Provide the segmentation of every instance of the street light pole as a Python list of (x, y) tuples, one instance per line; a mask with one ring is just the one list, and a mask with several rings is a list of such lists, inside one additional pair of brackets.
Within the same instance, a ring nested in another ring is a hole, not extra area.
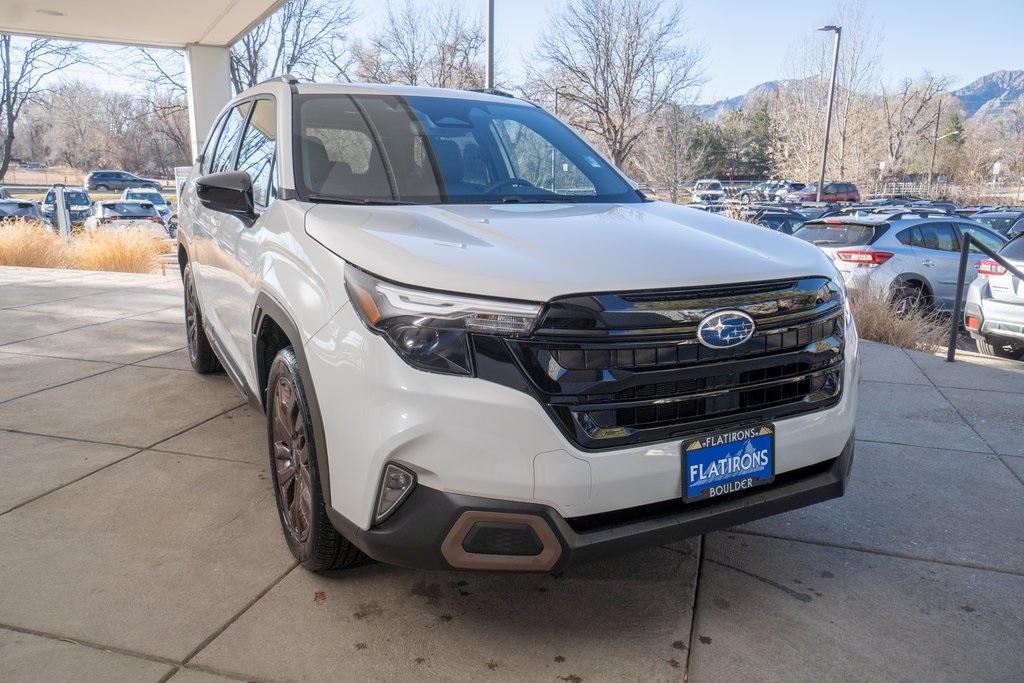
[(833, 62), (832, 72), (829, 92), (822, 157), (816, 195), (816, 201), (821, 202), (824, 183), (830, 133), (838, 66), (841, 31), (839, 26), (827, 25), (816, 30), (823, 31), (833, 31), (835, 35)]
[(487, 54), (486, 71), (486, 89), (494, 89), (494, 0), (488, 0), (487, 19), (487, 41), (486, 50)]

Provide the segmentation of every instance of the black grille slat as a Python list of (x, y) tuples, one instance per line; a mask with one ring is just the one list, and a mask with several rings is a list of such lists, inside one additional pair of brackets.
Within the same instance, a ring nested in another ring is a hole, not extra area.
[[(826, 278), (805, 278), (732, 287), (615, 294), (583, 295), (550, 302), (538, 330), (529, 338), (478, 341), (477, 365), (480, 376), (512, 386), (510, 371), (514, 369), (568, 437), (583, 449), (598, 449), (668, 440), (740, 423), (768, 421), (830, 407), (839, 400), (842, 390), (844, 335), (843, 305), (829, 293), (835, 289)], [(755, 322), (755, 332), (749, 341), (729, 349), (710, 349), (697, 342), (693, 310), (723, 310), (731, 308), (748, 311)]]

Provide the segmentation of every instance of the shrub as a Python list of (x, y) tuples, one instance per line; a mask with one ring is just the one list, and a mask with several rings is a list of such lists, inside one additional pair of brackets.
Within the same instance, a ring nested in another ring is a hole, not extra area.
[(50, 227), (38, 221), (17, 219), (0, 223), (0, 265), (15, 266), (53, 268), (64, 267), (67, 261), (64, 242)]
[(951, 322), (948, 316), (943, 316), (925, 307), (921, 307), (903, 315), (898, 314), (893, 307), (891, 299), (886, 292), (870, 288), (849, 291), (851, 307), (860, 337), (866, 339), (908, 349), (931, 352), (946, 344)]
[(78, 269), (138, 273), (151, 273), (157, 268), (159, 256), (166, 250), (165, 241), (147, 232), (136, 230), (113, 231), (97, 230), (91, 233), (85, 232), (73, 235), (68, 247), (70, 267)]

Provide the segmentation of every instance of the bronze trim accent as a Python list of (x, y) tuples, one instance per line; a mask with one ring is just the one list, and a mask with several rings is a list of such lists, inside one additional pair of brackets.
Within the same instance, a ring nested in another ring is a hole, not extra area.
[[(441, 552), (447, 562), (454, 568), (500, 571), (548, 571), (556, 564), (562, 553), (561, 545), (551, 528), (541, 517), (529, 514), (477, 511), (465, 511), (456, 521), (446, 536), (441, 546)], [(467, 534), (477, 522), (498, 522), (523, 524), (533, 529), (544, 549), (538, 555), (526, 556), (481, 554), (468, 552), (461, 546)]]

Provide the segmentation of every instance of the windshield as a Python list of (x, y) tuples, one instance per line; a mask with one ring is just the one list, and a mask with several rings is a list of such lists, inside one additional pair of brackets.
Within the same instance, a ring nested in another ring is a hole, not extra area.
[(984, 216), (975, 214), (971, 220), (981, 223), (994, 230), (1002, 234), (1006, 235), (1019, 216)]
[[(88, 195), (81, 191), (71, 190), (65, 190), (65, 201), (70, 206), (79, 206), (92, 204)], [(45, 196), (43, 204), (54, 204), (54, 195), (53, 190), (49, 190)]]
[(125, 199), (147, 201), (156, 204), (167, 204), (163, 197), (163, 196), (156, 192), (134, 191), (129, 191), (126, 195)]
[(135, 216), (151, 216), (155, 214), (155, 210), (152, 204), (133, 203), (125, 202), (118, 202), (110, 204), (104, 204), (103, 209), (104, 215), (109, 217), (118, 216), (124, 216), (128, 217)]
[(720, 182), (716, 181), (700, 181), (696, 183), (695, 188), (697, 190), (721, 190), (722, 186)]
[(888, 226), (883, 224), (878, 226), (855, 224), (823, 224), (817, 223), (804, 226), (794, 232), (794, 236), (820, 246), (843, 246), (866, 245), (872, 243), (876, 237), (876, 231), (879, 236)]
[(379, 95), (306, 95), (297, 97), (296, 183), (302, 197), (313, 200), (359, 203), (442, 203), (637, 202), (643, 200), (615, 170), (563, 124), (539, 108), (528, 105), (453, 98)]

